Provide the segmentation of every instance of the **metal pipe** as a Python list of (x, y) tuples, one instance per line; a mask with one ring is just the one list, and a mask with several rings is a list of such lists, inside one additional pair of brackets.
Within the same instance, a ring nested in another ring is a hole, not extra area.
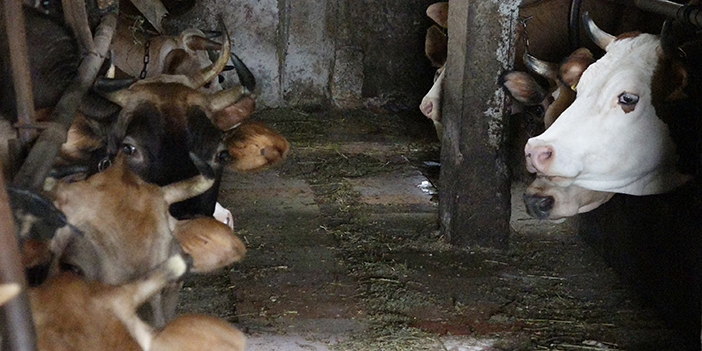
[[(24, 15), (21, 1), (6, 0), (2, 0), (3, 18), (8, 39), (8, 47), (10, 58), (15, 94), (18, 120), (23, 124), (33, 124), (34, 110), (32, 85), (29, 67), (28, 53), (26, 43), (26, 35)], [(23, 145), (26, 145), (32, 138), (36, 136), (36, 132), (32, 130), (19, 129), (19, 135)]]
[(667, 0), (635, 0), (635, 5), (643, 10), (656, 13), (682, 21), (693, 25), (699, 28), (702, 28), (702, 11), (697, 8), (685, 5), (678, 4)]
[(20, 294), (7, 302), (0, 309), (0, 333), (2, 337), (2, 343), (0, 349), (11, 351), (36, 351), (36, 336), (27, 291), (27, 285), (21, 265), (22, 261), (14, 229), (15, 227), (7, 193), (4, 186), (5, 182), (0, 165), (0, 215), (0, 260), (0, 284), (7, 283), (18, 283), (22, 288)]
[(77, 112), (79, 106), (84, 96), (93, 83), (105, 58), (114, 34), (117, 21), (116, 13), (106, 13), (96, 31), (94, 42), (95, 51), (86, 56), (79, 67), (77, 76), (75, 80), (64, 93), (52, 114), (51, 120), (55, 122), (51, 127), (43, 131), (35, 143), (27, 158), (14, 179), (14, 183), (23, 188), (34, 190), (41, 190), (44, 182), (51, 168), (53, 161), (58, 154), (60, 147), (66, 140), (67, 133)]
[(580, 47), (580, 12), (582, 0), (572, 0), (570, 5), (568, 27), (570, 49), (571, 53)]

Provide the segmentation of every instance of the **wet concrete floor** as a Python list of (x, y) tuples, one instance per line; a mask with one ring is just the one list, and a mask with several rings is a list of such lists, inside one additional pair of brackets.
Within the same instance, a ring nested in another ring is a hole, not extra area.
[(436, 194), (439, 148), (430, 123), (420, 116), (348, 111), (305, 112), (293, 110), (261, 111), (255, 116), (287, 137), (291, 144), (290, 157), (278, 167), (253, 174), (226, 173), (220, 192), (220, 202), (234, 213), (236, 231), (249, 247), (245, 260), (217, 273), (189, 277), (181, 295), (180, 311), (209, 313), (227, 319), (247, 334), (249, 350), (657, 350), (683, 350), (675, 335), (574, 232), (567, 222), (558, 224), (530, 219), (520, 203), (522, 184), (514, 184), (512, 226), (509, 250), (502, 251), (482, 248), (460, 248), (448, 246), (439, 233)]

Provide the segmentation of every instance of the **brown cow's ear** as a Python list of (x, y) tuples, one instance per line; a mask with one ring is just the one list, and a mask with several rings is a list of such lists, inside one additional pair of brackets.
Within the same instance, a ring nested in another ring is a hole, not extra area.
[(281, 135), (259, 122), (247, 122), (232, 130), (225, 135), (224, 142), (232, 158), (232, 161), (229, 167), (237, 171), (255, 171), (280, 162), (287, 156), (289, 149), (289, 142)]
[[(173, 49), (165, 57), (161, 73), (164, 74), (173, 75), (178, 74), (179, 71), (183, 71), (183, 69), (178, 70), (186, 61), (187, 63), (188, 54), (185, 50), (181, 49)], [(195, 67), (196, 71), (200, 67)]]
[(426, 13), (428, 17), (429, 17), (442, 27), (448, 28), (447, 24), (448, 18), (449, 2), (439, 2), (431, 5), (427, 8)]
[(671, 79), (675, 87), (672, 91), (667, 97), (667, 100), (672, 101), (684, 99), (689, 96), (684, 92), (688, 84), (688, 74), (686, 69), (678, 61), (673, 65)]
[(440, 67), (445, 64), (447, 57), (447, 37), (440, 28), (434, 25), (427, 30), (425, 41), (425, 53), (434, 67)]
[(526, 105), (536, 105), (541, 104), (543, 100), (548, 96), (547, 91), (537, 83), (535, 79), (527, 73), (518, 71), (506, 71), (499, 78), (499, 83), (518, 101)]
[(213, 123), (220, 129), (226, 131), (234, 127), (239, 124), (255, 110), (255, 101), (253, 97), (248, 94), (248, 90), (242, 86), (237, 86), (209, 95), (202, 95), (205, 97), (207, 106), (206, 107), (210, 112), (210, 117)]
[(240, 261), (244, 257), (246, 250), (244, 243), (233, 233), (230, 227), (222, 223), (211, 217), (201, 217), (196, 219), (182, 220), (178, 221), (175, 227), (173, 234), (182, 246), (184, 252), (190, 255), (193, 260), (193, 266), (191, 271), (195, 273), (206, 273), (229, 265), (232, 263)]

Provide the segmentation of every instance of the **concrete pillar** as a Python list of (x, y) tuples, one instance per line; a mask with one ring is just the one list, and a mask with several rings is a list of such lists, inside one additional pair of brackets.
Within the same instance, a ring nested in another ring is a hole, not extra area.
[(501, 248), (507, 248), (510, 228), (510, 184), (506, 158), (507, 153), (505, 139), (509, 114), (506, 108), (506, 97), (498, 84), (498, 75), (513, 64), (514, 30), (518, 13), (518, 0), (490, 0), (480, 1), (454, 0), (450, 2), (449, 19), (449, 51), (442, 98), (444, 102), (442, 113), (444, 125), (444, 135), (442, 143), (441, 168), (440, 215), (443, 233), (453, 245), (477, 245)]

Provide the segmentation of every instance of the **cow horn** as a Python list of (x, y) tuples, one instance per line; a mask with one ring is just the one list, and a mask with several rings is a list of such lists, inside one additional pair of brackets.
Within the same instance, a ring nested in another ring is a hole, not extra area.
[(243, 86), (238, 85), (226, 90), (219, 91), (211, 95), (207, 96), (208, 108), (210, 111), (217, 112), (235, 103), (245, 95), (247, 95), (249, 92), (247, 88)]
[(235, 69), (241, 85), (243, 85), (250, 92), (254, 92), (256, 85), (256, 81), (254, 76), (248, 68), (235, 53), (231, 52), (230, 54), (233, 65)]
[(205, 192), (213, 186), (215, 179), (214, 171), (207, 164), (194, 154), (191, 151), (190, 156), (193, 161), (202, 174), (182, 181), (161, 187), (164, 199), (168, 205), (185, 200), (199, 195)]
[(190, 49), (195, 51), (198, 50), (220, 50), (223, 45), (219, 43), (205, 37), (195, 34), (190, 34), (185, 36), (184, 41), (186, 46)]
[(663, 54), (667, 57), (674, 57), (679, 52), (675, 38), (672, 32), (672, 20), (669, 18), (664, 21), (661, 31), (660, 37), (661, 49), (663, 50)]
[(220, 25), (222, 29), (224, 40), (219, 58), (212, 64), (204, 68), (199, 74), (192, 78), (193, 85), (199, 88), (214, 79), (223, 69), (225, 67), (229, 57), (226, 53), (231, 52), (231, 42), (223, 20), (220, 15), (219, 19)]
[(124, 107), (133, 93), (127, 88), (138, 80), (132, 78), (124, 79), (119, 79), (99, 78), (93, 85), (93, 90), (95, 91), (117, 105)]
[(93, 90), (101, 94), (105, 94), (117, 91), (123, 89), (127, 88), (137, 81), (136, 79), (132, 78), (117, 79), (101, 77), (97, 79), (93, 85)]
[(596, 44), (602, 49), (606, 51), (606, 47), (616, 38), (614, 36), (605, 32), (598, 27), (590, 17), (587, 11), (583, 15), (583, 21), (585, 28), (589, 35)]
[(550, 80), (555, 81), (558, 79), (558, 65), (556, 64), (540, 60), (530, 54), (525, 52), (523, 59), (526, 66), (528, 68), (541, 76)]

